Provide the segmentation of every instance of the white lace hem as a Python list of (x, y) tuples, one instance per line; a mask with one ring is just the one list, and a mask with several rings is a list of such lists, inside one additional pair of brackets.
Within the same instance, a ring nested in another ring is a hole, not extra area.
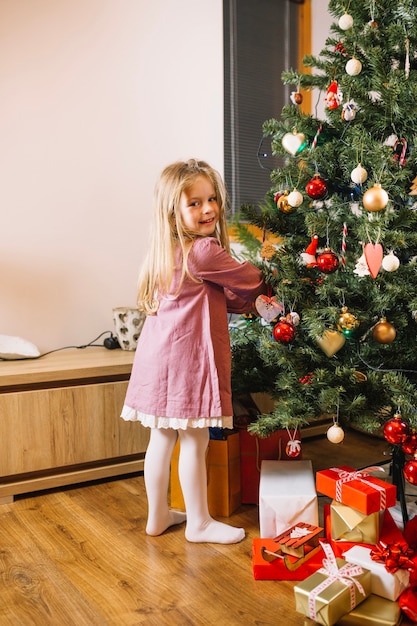
[(145, 414), (125, 405), (124, 406), (121, 413), (121, 417), (126, 421), (139, 421), (143, 426), (153, 428), (171, 428), (177, 430), (184, 430), (188, 428), (203, 428), (207, 427), (218, 428), (225, 428), (229, 429), (233, 428), (233, 417), (211, 417), (189, 418), (173, 418), (160, 416), (156, 416)]

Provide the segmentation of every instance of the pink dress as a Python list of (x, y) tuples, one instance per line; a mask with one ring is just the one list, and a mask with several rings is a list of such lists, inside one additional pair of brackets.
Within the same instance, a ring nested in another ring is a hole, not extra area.
[[(262, 272), (249, 262), (240, 263), (231, 257), (214, 237), (196, 238), (188, 256), (188, 268), (196, 281), (186, 277), (178, 296), (168, 296), (161, 298), (157, 314), (146, 318), (138, 343), (122, 415), (125, 420), (139, 420), (146, 426), (185, 428), (189, 426), (231, 426), (231, 419), (225, 424), (223, 418), (232, 416), (231, 379), (231, 358), (228, 322), (228, 313), (243, 313), (249, 311), (256, 297), (265, 291)], [(179, 268), (174, 274), (172, 294), (178, 284), (180, 273)]]

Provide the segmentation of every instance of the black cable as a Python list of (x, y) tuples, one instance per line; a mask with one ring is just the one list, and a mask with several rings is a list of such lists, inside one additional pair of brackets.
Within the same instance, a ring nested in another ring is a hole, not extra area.
[(83, 345), (71, 345), (51, 350), (40, 355), (36, 357), (29, 357), (33, 359), (38, 359), (52, 353), (68, 349), (84, 349), (88, 347), (103, 347), (103, 343), (95, 343), (102, 337), (108, 333), (113, 338), (113, 333), (109, 330), (104, 331), (99, 335), (88, 343)]

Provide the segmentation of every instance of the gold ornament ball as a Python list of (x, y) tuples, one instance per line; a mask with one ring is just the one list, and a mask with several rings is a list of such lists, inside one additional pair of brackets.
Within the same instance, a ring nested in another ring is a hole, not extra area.
[(328, 429), (326, 435), (328, 439), (331, 443), (337, 444), (342, 442), (344, 438), (345, 434), (343, 430), (338, 423), (335, 423)]
[(372, 187), (367, 190), (364, 194), (362, 199), (363, 205), (365, 209), (371, 212), (377, 212), (383, 210), (387, 206), (389, 198), (387, 192), (382, 188), (381, 184), (377, 183)]
[(385, 318), (382, 318), (374, 327), (372, 334), (374, 340), (382, 344), (387, 344), (391, 343), (395, 340), (396, 336), (396, 331), (393, 325), (388, 322)]
[(285, 213), (287, 213), (291, 212), (294, 208), (289, 204), (288, 200), (288, 196), (289, 194), (287, 190), (283, 195), (281, 195), (277, 202), (277, 206), (279, 210)]
[(343, 307), (342, 312), (338, 320), (338, 330), (352, 330), (358, 328), (360, 323), (354, 315), (348, 311), (347, 307)]

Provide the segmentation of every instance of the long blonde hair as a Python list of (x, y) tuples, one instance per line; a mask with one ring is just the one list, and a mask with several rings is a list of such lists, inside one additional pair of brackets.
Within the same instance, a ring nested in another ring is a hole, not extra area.
[(180, 200), (182, 193), (192, 185), (199, 176), (206, 176), (213, 185), (219, 208), (219, 218), (214, 235), (226, 250), (230, 251), (226, 217), (228, 206), (228, 197), (225, 185), (219, 173), (205, 162), (193, 159), (184, 162), (180, 161), (167, 166), (162, 172), (155, 188), (153, 211), (153, 219), (151, 228), (149, 249), (139, 275), (137, 300), (138, 308), (149, 314), (155, 314), (159, 306), (159, 296), (170, 292), (174, 269), (176, 249), (179, 243), (182, 255), (182, 271), (179, 289), (186, 275), (190, 276), (187, 265), (187, 258), (191, 243), (196, 235), (187, 231), (181, 219), (180, 206)]

